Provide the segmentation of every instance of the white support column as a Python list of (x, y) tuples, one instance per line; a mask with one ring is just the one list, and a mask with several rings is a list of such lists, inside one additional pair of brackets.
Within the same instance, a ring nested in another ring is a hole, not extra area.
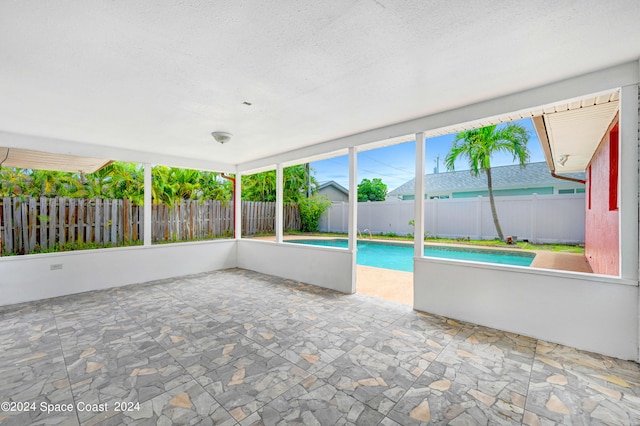
[(242, 185), (241, 183), (242, 177), (239, 171), (235, 175), (235, 187), (234, 196), (235, 194), (234, 205), (235, 209), (234, 214), (234, 231), (235, 239), (240, 239), (242, 230), (242, 208), (241, 197)]
[(357, 245), (357, 236), (358, 232), (357, 223), (357, 164), (357, 154), (355, 148), (351, 147), (349, 150), (349, 195), (348, 218), (348, 249), (355, 252)]
[(639, 239), (638, 218), (638, 112), (639, 105), (638, 96), (638, 85), (622, 86), (620, 96), (619, 143), (619, 179), (618, 184), (619, 192), (618, 196), (619, 204), (620, 265), (621, 278), (638, 280), (639, 257), (638, 244)]
[(358, 234), (357, 211), (358, 201), (357, 186), (357, 153), (355, 147), (349, 147), (349, 188), (348, 221), (348, 250), (353, 253), (352, 272), (352, 281), (351, 293), (356, 293), (357, 269), (357, 238)]
[(415, 158), (416, 163), (415, 174), (415, 183), (414, 187), (415, 191), (414, 202), (414, 257), (422, 257), (424, 253), (424, 194), (425, 190), (424, 186), (425, 166), (425, 147), (424, 132), (416, 133), (416, 151)]
[(276, 240), (277, 243), (283, 243), (283, 184), (284, 186), (283, 177), (283, 165), (280, 163), (276, 165), (276, 216), (275, 220)]
[(143, 242), (144, 246), (152, 246), (152, 165), (145, 162), (144, 167), (144, 207), (143, 211), (144, 231), (144, 240)]

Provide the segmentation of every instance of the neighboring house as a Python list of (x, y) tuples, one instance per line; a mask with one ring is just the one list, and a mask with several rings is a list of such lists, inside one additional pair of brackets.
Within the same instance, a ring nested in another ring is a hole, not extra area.
[(579, 105), (567, 105), (533, 119), (534, 126), (541, 142), (549, 170), (553, 173), (584, 171), (586, 175), (585, 224), (585, 255), (594, 273), (618, 276), (620, 272), (620, 258), (619, 179), (619, 92), (616, 91), (608, 95), (585, 100)]
[[(545, 162), (528, 163), (524, 168), (516, 165), (492, 167), (493, 189), (495, 196), (508, 196), (537, 194), (541, 195), (550, 194), (569, 194), (585, 192), (585, 185), (577, 182), (557, 179), (552, 176)], [(482, 196), (488, 196), (486, 173), (475, 177), (467, 170), (456, 171), (425, 175), (425, 198), (464, 198)], [(388, 193), (387, 199), (414, 200), (414, 194), (415, 178)], [(585, 173), (573, 173), (566, 176), (581, 180), (585, 178)]]
[(345, 188), (336, 182), (332, 180), (330, 181), (322, 182), (317, 186), (318, 195), (323, 195), (329, 198), (333, 202), (348, 202), (349, 191)]

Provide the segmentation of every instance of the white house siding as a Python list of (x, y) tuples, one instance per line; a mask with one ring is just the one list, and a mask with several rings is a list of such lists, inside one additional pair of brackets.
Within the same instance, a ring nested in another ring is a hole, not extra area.
[(333, 202), (348, 202), (348, 195), (332, 186), (327, 186), (318, 190), (318, 194), (322, 196), (326, 196)]

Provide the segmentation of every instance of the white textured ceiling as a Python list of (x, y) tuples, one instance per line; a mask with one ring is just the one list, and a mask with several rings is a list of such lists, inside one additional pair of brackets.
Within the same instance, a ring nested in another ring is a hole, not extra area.
[[(0, 2), (0, 131), (53, 138), (115, 148), (231, 164), (237, 164), (534, 87), (631, 60), (640, 58), (640, 5), (637, 0), (529, 1), (496, 0), (489, 2), (411, 0), (237, 1), (186, 0), (180, 1), (69, 0), (63, 1), (7, 0)], [(220, 145), (209, 135), (214, 129), (234, 133), (231, 143)]]

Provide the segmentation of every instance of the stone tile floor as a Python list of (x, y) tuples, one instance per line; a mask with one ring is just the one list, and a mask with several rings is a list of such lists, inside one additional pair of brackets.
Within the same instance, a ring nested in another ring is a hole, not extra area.
[(320, 288), (239, 269), (233, 269), (0, 308), (0, 402), (9, 402), (0, 412), (0, 424), (118, 425), (123, 424), (318, 425), (402, 425), (411, 424), (494, 425), (543, 425), (640, 424), (640, 367), (636, 364), (538, 340), (418, 312), (405, 305), (361, 295), (344, 295)]

